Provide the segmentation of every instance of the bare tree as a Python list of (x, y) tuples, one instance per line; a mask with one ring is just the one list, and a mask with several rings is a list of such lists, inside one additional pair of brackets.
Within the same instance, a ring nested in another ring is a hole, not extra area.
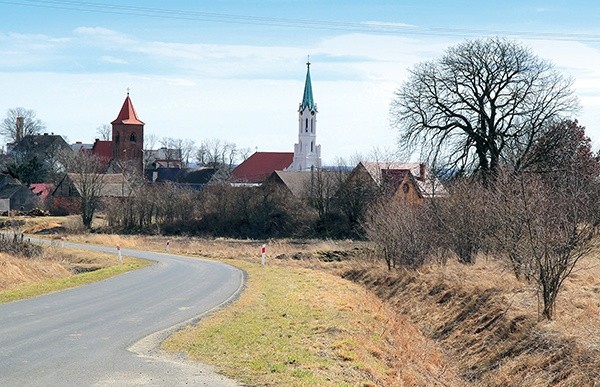
[(193, 140), (187, 139), (174, 139), (172, 143), (174, 148), (179, 150), (179, 154), (181, 159), (182, 167), (187, 168), (195, 150), (195, 144)]
[(514, 267), (518, 268), (518, 272), (537, 285), (538, 292), (543, 304), (541, 315), (548, 319), (553, 319), (557, 296), (562, 288), (564, 282), (571, 274), (580, 259), (591, 251), (592, 247), (591, 241), (600, 222), (597, 209), (598, 186), (587, 181), (576, 174), (565, 175), (559, 180), (546, 180), (536, 174), (512, 175), (511, 184), (497, 187), (497, 194), (504, 203), (509, 203), (509, 207), (497, 206), (496, 220), (501, 227), (498, 232), (512, 231), (504, 239), (504, 250), (509, 256)]
[(96, 132), (99, 136), (99, 139), (104, 141), (108, 141), (112, 139), (112, 128), (111, 126), (107, 124), (100, 125), (102, 126), (97, 127)]
[(101, 204), (101, 198), (105, 183), (103, 171), (103, 163), (98, 159), (83, 152), (73, 152), (66, 157), (65, 164), (73, 182), (77, 186), (81, 202), (81, 213), (83, 225), (87, 228), (91, 228), (94, 214)]
[(36, 118), (36, 112), (31, 110), (21, 107), (8, 109), (6, 117), (0, 125), (0, 132), (9, 142), (16, 142), (21, 140), (24, 136), (38, 134), (45, 129), (45, 124), (40, 119)]
[(224, 168), (231, 169), (236, 161), (238, 154), (238, 152), (236, 144), (231, 142), (225, 141), (218, 139), (210, 139), (202, 142), (198, 147), (196, 157), (199, 165), (215, 168)]
[(517, 168), (534, 143), (549, 125), (563, 115), (572, 113), (579, 107), (572, 89), (572, 80), (564, 78), (553, 68), (552, 64), (533, 55), (530, 50), (515, 42), (500, 38), (489, 38), (468, 41), (451, 48), (439, 60), (420, 63), (410, 71), (410, 77), (396, 93), (390, 109), (392, 124), (399, 129), (399, 146), (406, 154), (418, 149), (432, 167), (479, 172), (484, 181), (494, 174), (502, 164), (510, 164)]
[(152, 134), (145, 135), (144, 138), (144, 145), (143, 143), (144, 151), (144, 165), (147, 166), (153, 161), (154, 153), (156, 145), (158, 142), (158, 138), (155, 134), (151, 133)]
[(239, 149), (238, 148), (239, 161), (242, 162), (249, 158), (251, 154), (252, 151), (251, 148), (247, 147)]

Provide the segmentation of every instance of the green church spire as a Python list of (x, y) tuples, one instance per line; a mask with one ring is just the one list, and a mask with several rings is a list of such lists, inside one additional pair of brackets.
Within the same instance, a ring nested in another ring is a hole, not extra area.
[(313, 97), (311, 80), (310, 75), (310, 62), (308, 59), (307, 63), (307, 72), (304, 91), (303, 98), (299, 111), (301, 111), (306, 108), (308, 108), (312, 111), (316, 111), (316, 108)]

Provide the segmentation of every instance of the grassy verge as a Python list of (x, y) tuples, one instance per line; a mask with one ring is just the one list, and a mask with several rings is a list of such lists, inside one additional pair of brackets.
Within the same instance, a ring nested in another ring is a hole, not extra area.
[[(141, 268), (151, 264), (148, 261), (124, 257), (122, 265), (114, 264), (90, 272), (58, 278), (53, 278), (30, 282), (26, 282), (18, 285), (12, 286), (8, 289), (0, 291), (0, 303), (8, 302), (37, 296), (70, 288), (79, 286), (103, 280), (125, 272)], [(81, 251), (80, 254), (90, 254), (87, 252)]]
[(239, 381), (253, 385), (319, 386), (372, 385), (397, 385), (430, 384), (440, 373), (441, 355), (434, 349), (421, 344), (425, 341), (419, 333), (404, 322), (396, 320), (394, 315), (373, 295), (360, 286), (328, 273), (298, 267), (268, 266), (264, 268), (247, 262), (232, 261), (249, 273), (248, 287), (236, 303), (204, 320), (196, 326), (189, 327), (175, 334), (163, 343), (163, 349), (173, 352), (182, 352), (192, 359), (216, 365), (222, 373)]

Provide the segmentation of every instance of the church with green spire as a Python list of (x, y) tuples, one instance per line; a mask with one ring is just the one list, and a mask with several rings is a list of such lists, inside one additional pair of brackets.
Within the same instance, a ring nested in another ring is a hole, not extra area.
[(310, 61), (308, 61), (303, 97), (299, 107), (298, 143), (295, 144), (294, 151), (293, 164), (286, 170), (293, 171), (305, 171), (317, 168), (321, 168), (321, 146), (316, 143), (317, 115), (317, 106), (314, 101), (312, 87), (310, 72)]

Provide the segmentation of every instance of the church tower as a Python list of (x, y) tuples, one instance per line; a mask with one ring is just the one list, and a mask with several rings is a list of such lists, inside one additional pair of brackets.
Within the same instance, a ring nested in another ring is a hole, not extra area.
[(135, 171), (143, 174), (143, 129), (144, 123), (138, 118), (128, 93), (117, 118), (111, 122), (112, 126), (112, 140), (113, 160), (124, 170)]
[(299, 107), (299, 123), (298, 142), (294, 147), (294, 151), (293, 164), (287, 169), (291, 171), (304, 171), (321, 167), (321, 147), (316, 142), (317, 105), (314, 103), (310, 73), (310, 63), (308, 60), (306, 78), (303, 97)]

